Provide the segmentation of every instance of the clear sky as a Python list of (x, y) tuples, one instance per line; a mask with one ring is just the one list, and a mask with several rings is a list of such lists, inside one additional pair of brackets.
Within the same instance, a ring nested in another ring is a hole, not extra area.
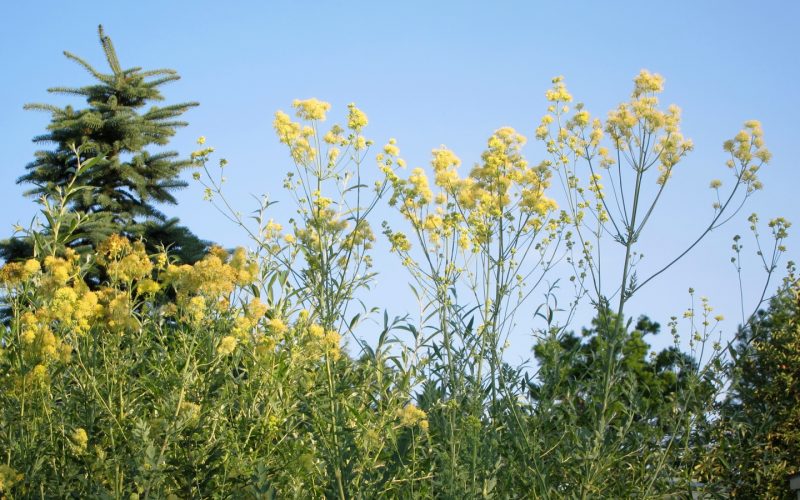
[[(288, 109), (293, 98), (316, 97), (333, 103), (332, 117), (343, 116), (346, 104), (355, 101), (370, 117), (367, 135), (380, 144), (395, 136), (410, 166), (427, 166), (431, 149), (444, 144), (456, 152), (467, 167), (477, 161), (488, 137), (497, 127), (509, 125), (531, 138), (546, 105), (543, 95), (553, 76), (564, 75), (570, 91), (600, 117), (630, 94), (632, 79), (643, 67), (666, 76), (665, 102), (683, 107), (683, 133), (694, 140), (697, 149), (677, 170), (649, 231), (643, 236), (644, 269), (653, 269), (690, 243), (708, 217), (712, 200), (709, 180), (727, 175), (721, 143), (736, 133), (746, 119), (761, 119), (774, 161), (760, 173), (766, 188), (754, 197), (743, 215), (716, 233), (667, 274), (641, 291), (627, 311), (633, 315), (645, 313), (663, 323), (689, 306), (688, 287), (693, 286), (729, 318), (722, 326), (727, 333), (735, 329), (739, 306), (736, 274), (729, 261), (731, 236), (747, 231), (746, 215), (755, 210), (765, 220), (780, 214), (800, 224), (798, 141), (800, 134), (800, 28), (800, 4), (793, 2), (640, 2), (624, 1), (592, 2), (429, 2), (272, 2), (94, 1), (8, 2), (0, 22), (0, 56), (3, 62), (0, 98), (0, 235), (9, 235), (12, 223), (27, 223), (36, 210), (33, 202), (22, 197), (23, 188), (14, 183), (36, 150), (30, 139), (45, 130), (49, 116), (21, 109), (28, 102), (65, 103), (65, 98), (47, 94), (48, 86), (88, 84), (90, 76), (60, 53), (66, 49), (103, 68), (96, 28), (101, 22), (115, 43), (123, 67), (176, 68), (183, 79), (163, 89), (168, 102), (196, 100), (202, 104), (185, 115), (191, 126), (181, 130), (169, 148), (188, 154), (201, 134), (230, 162), (229, 191), (243, 212), (254, 207), (247, 195), (267, 192), (282, 200), (281, 179), (289, 167), (288, 157), (271, 130), (273, 112)], [(202, 201), (202, 190), (195, 184), (179, 194), (180, 205), (164, 210), (179, 217), (200, 236), (230, 246), (246, 243), (246, 237)], [(379, 279), (374, 292), (375, 306), (391, 305), (390, 314), (401, 314), (413, 304), (401, 295), (407, 278), (392, 256), (378, 260)], [(749, 308), (757, 296), (758, 261), (747, 260), (745, 302)], [(527, 357), (531, 342), (523, 327), (513, 341), (516, 359)], [(528, 148), (531, 162), (541, 157), (539, 145)], [(788, 257), (797, 257), (796, 238), (790, 239)], [(750, 239), (744, 239), (745, 251), (753, 251)]]

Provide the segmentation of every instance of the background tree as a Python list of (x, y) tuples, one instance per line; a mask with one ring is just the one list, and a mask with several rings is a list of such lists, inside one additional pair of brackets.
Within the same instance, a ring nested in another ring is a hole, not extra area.
[[(29, 196), (54, 196), (72, 180), (78, 160), (84, 162), (99, 155), (102, 159), (80, 173), (76, 181), (77, 185), (87, 187), (71, 203), (70, 209), (87, 214), (99, 214), (98, 222), (83, 228), (84, 232), (72, 245), (94, 247), (111, 233), (121, 233), (133, 239), (143, 238), (151, 250), (163, 245), (172, 247), (172, 254), (186, 262), (195, 262), (200, 258), (207, 245), (174, 218), (169, 218), (157, 208), (158, 204), (175, 204), (174, 191), (188, 185), (178, 178), (181, 171), (191, 165), (191, 159), (180, 159), (177, 152), (165, 151), (149, 152), (148, 147), (166, 145), (179, 127), (188, 125), (177, 118), (198, 103), (192, 102), (144, 108), (155, 101), (164, 100), (159, 87), (180, 78), (174, 70), (166, 69), (144, 71), (139, 67), (122, 69), (111, 40), (99, 26), (99, 38), (111, 73), (101, 73), (84, 60), (66, 51), (66, 57), (80, 64), (97, 80), (94, 84), (77, 88), (59, 87), (48, 89), (49, 92), (85, 97), (88, 107), (81, 109), (44, 104), (28, 104), (25, 109), (48, 111), (52, 116), (47, 133), (34, 138), (35, 143), (55, 143), (55, 149), (37, 151), (25, 174), (16, 182), (36, 186), (25, 193)], [(11, 239), (0, 244), (0, 256), (9, 262), (32, 255), (31, 241)]]
[(744, 498), (794, 498), (788, 487), (788, 475), (798, 472), (798, 458), (800, 454), (800, 285), (791, 272), (783, 289), (771, 302), (768, 309), (759, 313), (749, 324), (739, 330), (731, 353), (733, 358), (729, 368), (731, 380), (730, 390), (721, 407), (721, 417), (712, 430), (711, 442), (717, 453), (709, 454), (706, 468), (709, 480), (717, 480), (734, 496)]
[[(655, 353), (644, 337), (659, 334), (661, 325), (645, 316), (640, 316), (633, 328), (616, 321), (616, 315), (606, 309), (593, 319), (591, 327), (583, 329), (580, 335), (570, 331), (535, 346), (534, 353), (540, 367), (540, 383), (530, 385), (535, 400), (554, 399), (554, 392), (565, 391), (580, 400), (579, 405), (591, 404), (591, 394), (586, 392), (586, 388), (594, 386), (594, 381), (609, 369), (609, 362), (617, 366), (619, 388), (631, 399), (625, 403), (638, 406), (636, 419), (660, 414), (659, 408), (665, 406), (671, 398), (684, 391), (689, 383), (688, 377), (696, 370), (696, 362), (693, 357), (674, 346)], [(609, 346), (613, 341), (622, 346), (613, 358), (609, 359)]]
[[(544, 482), (552, 492), (582, 489), (579, 477), (596, 461), (605, 460), (610, 464), (602, 469), (607, 476), (603, 481), (605, 493), (613, 497), (646, 497), (654, 491), (676, 491), (681, 471), (686, 469), (682, 451), (695, 443), (690, 431), (713, 396), (714, 386), (692, 355), (672, 346), (655, 353), (645, 337), (660, 333), (660, 325), (643, 315), (636, 321), (619, 321), (615, 313), (601, 305), (592, 323), (579, 334), (572, 332), (555, 332), (535, 345), (534, 352), (538, 366), (537, 378), (528, 381), (528, 389), (533, 406), (530, 432), (537, 432), (543, 448), (548, 451), (539, 461), (538, 468), (549, 473)], [(602, 422), (607, 433), (598, 446), (592, 442), (597, 422)]]

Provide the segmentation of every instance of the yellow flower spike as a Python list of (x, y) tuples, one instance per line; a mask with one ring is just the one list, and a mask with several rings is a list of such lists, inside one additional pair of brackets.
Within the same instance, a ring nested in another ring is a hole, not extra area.
[(49, 373), (47, 367), (43, 364), (37, 364), (27, 375), (27, 379), (30, 384), (35, 385), (45, 386), (49, 381)]
[(235, 248), (235, 250), (228, 265), (233, 269), (236, 274), (235, 283), (240, 286), (244, 286), (252, 283), (257, 277), (259, 271), (258, 269), (258, 265), (255, 261), (248, 258), (247, 251), (241, 247)]
[(293, 141), (299, 134), (299, 125), (292, 122), (290, 116), (281, 111), (277, 111), (274, 116), (273, 126), (281, 142), (287, 143)]
[(246, 315), (249, 318), (253, 320), (258, 320), (265, 316), (269, 309), (269, 307), (257, 298), (253, 298), (245, 307)]
[(348, 128), (349, 128), (357, 132), (361, 131), (368, 123), (367, 116), (362, 111), (358, 109), (354, 103), (348, 105), (349, 112), (348, 115)]
[(73, 449), (78, 453), (83, 453), (87, 449), (88, 439), (88, 435), (85, 429), (81, 428), (76, 428), (71, 435), (71, 440), (73, 445)]
[(52, 302), (50, 307), (55, 318), (71, 318), (77, 298), (77, 292), (72, 287), (64, 286), (55, 291)]
[(179, 414), (183, 417), (188, 421), (195, 421), (199, 418), (201, 410), (201, 406), (199, 404), (189, 401), (183, 401), (179, 407)]
[(200, 296), (196, 296), (191, 298), (186, 306), (185, 311), (188, 322), (193, 325), (198, 325), (202, 322), (206, 315), (206, 303), (204, 298)]
[(130, 252), (131, 250), (131, 245), (129, 240), (125, 237), (118, 234), (114, 234), (109, 237), (98, 245), (97, 253), (102, 264), (110, 260), (114, 260)]
[(336, 163), (339, 157), (341, 152), (338, 148), (334, 147), (333, 147), (329, 149), (328, 154), (328, 163), (329, 167), (333, 167)]
[(325, 351), (334, 361), (338, 360), (341, 356), (341, 346), (340, 348), (341, 336), (337, 331), (333, 330), (328, 330), (325, 334), (323, 341), (323, 347)]
[(268, 325), (271, 332), (277, 335), (281, 335), (285, 334), (288, 330), (288, 328), (284, 321), (280, 318), (274, 318), (270, 320)]
[(25, 271), (26, 278), (31, 276), (41, 271), (41, 266), (38, 260), (34, 259), (29, 259), (24, 263), (23, 267), (24, 273)]
[(305, 100), (294, 100), (292, 105), (296, 110), (297, 117), (305, 120), (314, 121), (324, 121), (326, 117), (326, 113), (330, 110), (331, 106), (329, 103), (313, 98)]
[(553, 78), (552, 83), (554, 84), (552, 89), (548, 90), (545, 94), (546, 99), (551, 102), (571, 102), (572, 96), (567, 90), (564, 84), (562, 75), (557, 77)]
[(331, 145), (342, 145), (345, 141), (343, 134), (344, 130), (338, 125), (334, 125), (323, 137), (323, 141)]
[(651, 73), (643, 68), (634, 80), (634, 86), (633, 97), (636, 98), (648, 93), (657, 93), (662, 91), (663, 89), (664, 78), (660, 75)]
[(156, 293), (160, 290), (160, 285), (156, 282), (151, 279), (145, 279), (137, 282), (137, 292), (142, 295), (152, 295)]
[(73, 349), (71, 345), (65, 343), (61, 343), (58, 354), (59, 361), (63, 363), (69, 363), (71, 360)]
[(412, 427), (418, 425), (425, 431), (428, 427), (427, 414), (412, 403), (408, 403), (404, 408), (397, 410), (397, 416), (400, 421), (400, 425), (406, 427)]
[(19, 262), (13, 262), (11, 263), (6, 263), (0, 270), (0, 283), (7, 285), (5, 286), (14, 287), (20, 285), (25, 281), (26, 272), (25, 272), (23, 264)]
[(280, 142), (288, 146), (293, 160), (298, 163), (303, 164), (310, 162), (316, 157), (316, 149), (312, 147), (307, 137), (313, 133), (313, 129), (301, 127), (298, 123), (292, 122), (290, 117), (282, 111), (277, 111), (273, 123), (273, 127), (277, 134)]
[(384, 147), (383, 151), (388, 155), (397, 157), (400, 153), (399, 149), (396, 144), (396, 140), (392, 138)]
[(21, 340), (23, 344), (28, 345), (32, 344), (35, 340), (36, 336), (36, 332), (30, 329), (26, 329), (21, 332), (20, 336), (20, 340)]
[(588, 125), (590, 120), (590, 116), (588, 112), (583, 110), (575, 114), (574, 119), (576, 124), (581, 127)]
[(443, 146), (432, 151), (433, 157), (431, 164), (433, 168), (435, 176), (435, 184), (449, 192), (454, 192), (459, 185), (460, 178), (455, 170), (460, 166), (461, 161), (453, 152)]
[(428, 179), (423, 169), (419, 168), (413, 169), (409, 178), (409, 181), (413, 187), (411, 194), (412, 197), (416, 198), (420, 201), (429, 204), (433, 197), (433, 194), (429, 186)]
[(229, 336), (224, 336), (221, 340), (217, 348), (217, 354), (224, 357), (233, 353), (238, 343), (237, 337)]
[(0, 493), (6, 491), (10, 492), (13, 486), (24, 478), (23, 474), (19, 473), (11, 467), (5, 464), (0, 464)]
[(61, 285), (66, 284), (71, 277), (75, 270), (73, 265), (64, 259), (58, 257), (48, 256), (44, 260), (44, 264), (48, 274), (54, 284)]
[(323, 338), (325, 333), (324, 328), (317, 324), (312, 324), (308, 326), (308, 332), (311, 337), (318, 340)]

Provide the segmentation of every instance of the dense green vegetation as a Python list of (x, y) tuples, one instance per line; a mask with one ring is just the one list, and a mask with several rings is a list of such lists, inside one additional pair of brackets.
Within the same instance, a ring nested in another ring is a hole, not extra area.
[[(546, 145), (547, 157), (530, 163), (522, 153), (526, 138), (508, 126), (490, 136), (479, 163), (463, 174), (459, 157), (444, 147), (434, 151), (430, 170), (407, 171), (394, 138), (374, 153), (365, 112), (350, 104), (341, 125), (324, 125), (332, 106), (316, 99), (294, 101), (294, 116), (278, 111), (272, 124), (292, 163), (284, 183), (297, 211), (286, 223), (274, 221), (267, 201), (245, 219), (225, 195), (221, 174), (226, 165), (204, 141), (187, 161), (172, 153), (149, 154), (145, 147), (166, 144), (193, 103), (138, 110), (161, 95), (157, 87), (178, 77), (171, 71), (122, 70), (108, 36), (100, 37), (112, 74), (101, 74), (73, 55), (100, 83), (78, 89), (52, 89), (87, 97), (88, 109), (36, 106), (54, 114), (46, 139), (58, 146), (38, 155), (20, 181), (35, 184), (42, 221), (5, 243), (0, 293), (7, 320), (0, 332), (0, 498), (435, 498), (654, 498), (714, 495), (789, 497), (786, 475), (796, 471), (800, 398), (800, 287), (791, 267), (767, 309), (746, 320), (730, 346), (716, 341), (720, 319), (705, 298), (668, 325), (673, 347), (653, 352), (648, 337), (661, 334), (661, 326), (644, 316), (633, 322), (627, 304), (637, 291), (671, 268), (640, 269), (636, 245), (659, 230), (649, 226), (651, 213), (693, 143), (681, 135), (678, 107), (660, 108), (661, 76), (643, 71), (635, 77), (632, 96), (601, 120), (576, 103), (559, 77), (546, 95), (548, 109), (534, 135)], [(191, 165), (209, 200), (250, 238), (250, 249), (227, 250), (201, 241), (157, 210), (181, 184), (178, 174)], [(712, 182), (719, 201), (707, 226), (686, 252), (732, 216), (761, 185), (757, 172), (770, 161), (759, 123), (751, 120), (726, 144), (728, 187)], [(371, 257), (381, 236), (406, 270), (420, 309), (413, 314), (392, 318), (366, 294), (376, 274)], [(504, 354), (516, 328), (536, 323), (532, 366), (514, 366)], [(769, 280), (777, 271), (790, 223), (780, 217), (769, 222), (773, 251), (760, 253)], [(594, 321), (582, 329), (558, 321), (558, 308), (569, 317), (582, 304), (593, 305)], [(376, 207), (397, 212), (399, 222), (380, 222)], [(559, 272), (570, 287), (544, 285)], [(359, 340), (368, 332), (377, 342)]]

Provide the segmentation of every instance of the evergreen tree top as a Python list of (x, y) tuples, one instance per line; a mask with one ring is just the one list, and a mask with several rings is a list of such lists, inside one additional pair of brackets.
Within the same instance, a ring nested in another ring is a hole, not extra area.
[(88, 108), (76, 109), (69, 105), (62, 108), (47, 104), (28, 104), (25, 108), (51, 112), (52, 119), (47, 133), (33, 138), (36, 143), (56, 143), (56, 150), (37, 152), (35, 161), (26, 167), (28, 172), (18, 179), (18, 183), (30, 183), (37, 186), (25, 194), (38, 196), (51, 193), (54, 188), (64, 183), (74, 169), (70, 146), (79, 146), (87, 158), (100, 155), (107, 159), (85, 174), (82, 184), (95, 187), (76, 208), (92, 212), (106, 209), (126, 215), (164, 218), (149, 202), (176, 203), (170, 191), (187, 186), (177, 178), (180, 171), (190, 165), (190, 160), (176, 160), (177, 153), (165, 152), (151, 154), (144, 149), (150, 145), (164, 146), (179, 128), (188, 124), (177, 118), (198, 103), (188, 102), (141, 110), (149, 103), (165, 99), (158, 87), (181, 78), (174, 70), (164, 69), (144, 71), (139, 67), (123, 69), (110, 39), (100, 25), (98, 32), (110, 73), (102, 73), (83, 59), (69, 52), (64, 55), (82, 66), (96, 79), (98, 83), (77, 88), (53, 87), (48, 92), (82, 96), (86, 98)]
[[(150, 246), (169, 245), (186, 261), (195, 261), (202, 253), (205, 243), (160, 211), (157, 204), (175, 204), (174, 190), (186, 187), (187, 183), (179, 178), (182, 170), (192, 165), (190, 158), (180, 158), (177, 152), (147, 149), (166, 145), (179, 128), (188, 124), (179, 117), (199, 103), (189, 102), (159, 106), (153, 104), (164, 100), (160, 87), (181, 77), (172, 69), (144, 70), (140, 67), (123, 68), (110, 38), (99, 25), (98, 36), (110, 72), (102, 72), (77, 55), (64, 51), (65, 56), (85, 69), (95, 80), (92, 84), (80, 87), (52, 87), (48, 92), (84, 97), (87, 107), (28, 104), (24, 108), (49, 112), (52, 117), (46, 133), (32, 139), (38, 144), (54, 144), (53, 149), (36, 151), (34, 160), (26, 166), (27, 172), (16, 182), (34, 185), (25, 194), (30, 197), (52, 196), (72, 179), (78, 160), (84, 162), (96, 157), (103, 158), (78, 174), (77, 185), (86, 187), (71, 201), (69, 209), (87, 214), (100, 213), (107, 214), (108, 225), (96, 229), (86, 242), (94, 246), (110, 233), (120, 233), (135, 239), (155, 234), (163, 236), (147, 242)], [(6, 259), (20, 257), (17, 253), (0, 249)], [(190, 254), (182, 255), (181, 249), (191, 249)], [(73, 153), (80, 150), (78, 159)]]

